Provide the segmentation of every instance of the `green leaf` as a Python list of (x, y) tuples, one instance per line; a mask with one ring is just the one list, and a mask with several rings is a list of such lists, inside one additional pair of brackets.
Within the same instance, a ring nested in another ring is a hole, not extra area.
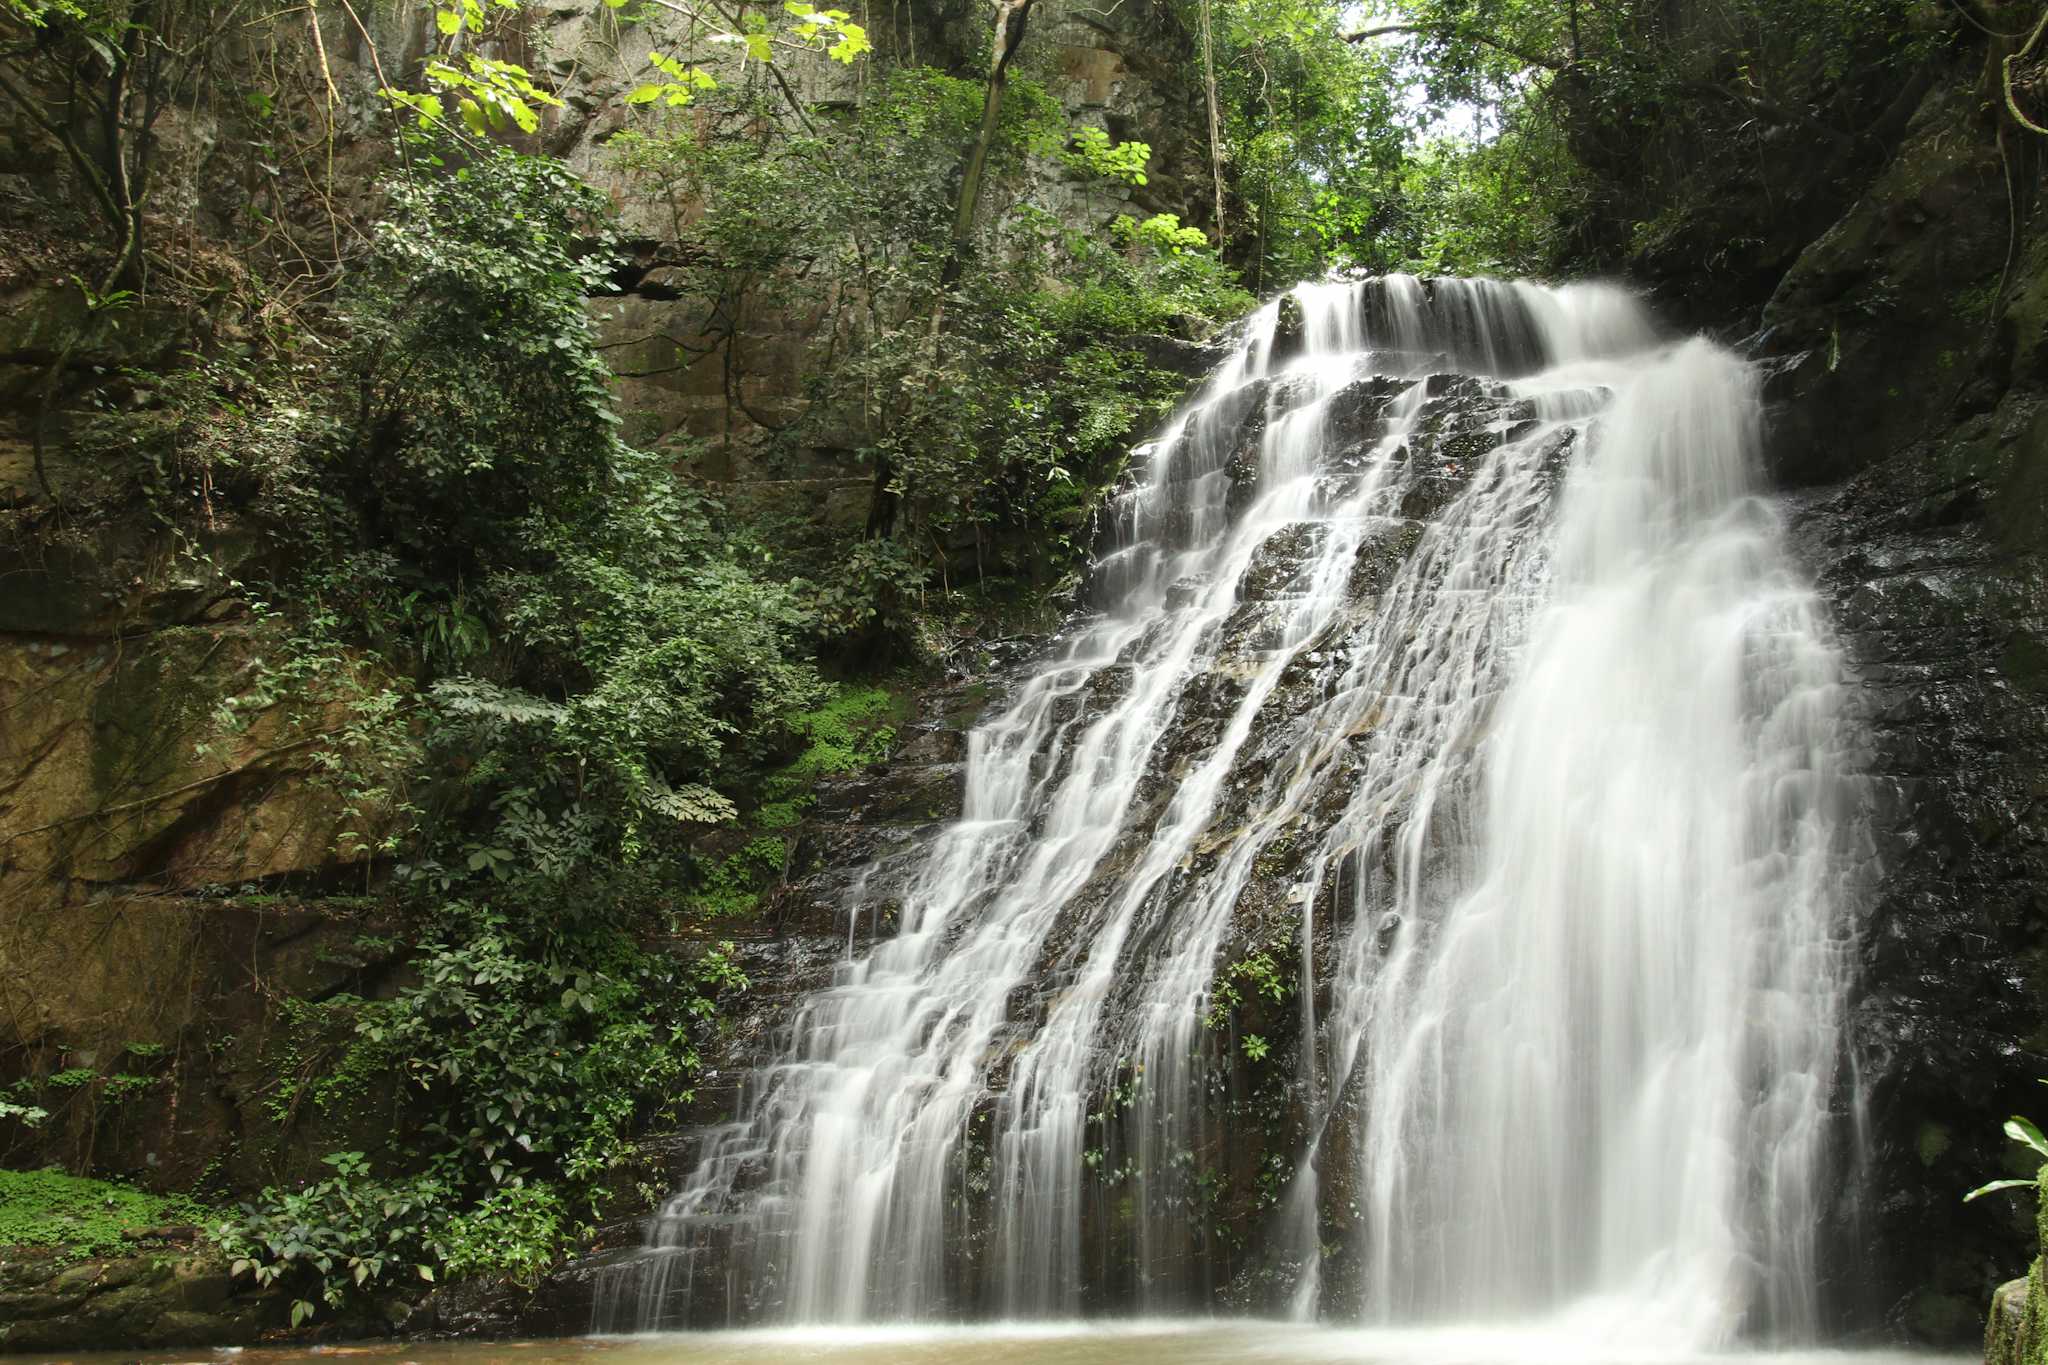
[(2034, 1123), (2022, 1116), (2012, 1116), (2003, 1127), (2008, 1137), (2027, 1146), (2044, 1158), (2048, 1160), (2048, 1140)]
[(645, 83), (636, 87), (625, 96), (625, 102), (630, 105), (644, 105), (659, 99), (664, 92), (664, 86), (653, 83)]
[(420, 1264), (416, 1266), (416, 1271), (421, 1279), (428, 1282), (432, 1282), (436, 1279), (433, 1269), (429, 1266), (424, 1264)]
[(745, 37), (747, 53), (750, 58), (766, 63), (772, 61), (772, 48), (768, 34), (750, 31)]
[(453, 36), (462, 29), (462, 17), (458, 12), (448, 9), (436, 9), (436, 25), (444, 36)]
[(1993, 1181), (1973, 1189), (1963, 1196), (1963, 1202), (1970, 1202), (1983, 1195), (2004, 1190), (2018, 1188), (2038, 1188), (2038, 1181), (2029, 1179), (2016, 1179), (2010, 1178)]

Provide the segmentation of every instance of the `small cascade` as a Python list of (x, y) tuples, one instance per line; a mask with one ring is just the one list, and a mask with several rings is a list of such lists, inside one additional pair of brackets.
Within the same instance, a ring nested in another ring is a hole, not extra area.
[[(638, 1330), (731, 1317), (816, 1322), (1255, 1308), (1394, 1324), (1544, 1315), (1626, 1300), (1631, 1324), (1689, 1348), (1816, 1329), (1817, 1229), (1833, 1211), (1853, 836), (1838, 657), (1758, 485), (1755, 381), (1741, 362), (1703, 341), (1665, 342), (1620, 290), (1396, 277), (1305, 286), (1254, 316), (1230, 357), (1140, 457), (1080, 616), (969, 738), (965, 813), (858, 880), (895, 909), (897, 932), (849, 956), (791, 1020), (784, 1050), (747, 1081), (738, 1118), (705, 1137), (696, 1169), (602, 1286), (599, 1327)], [(1241, 1015), (1289, 1038), (1284, 1057), (1230, 1023)]]

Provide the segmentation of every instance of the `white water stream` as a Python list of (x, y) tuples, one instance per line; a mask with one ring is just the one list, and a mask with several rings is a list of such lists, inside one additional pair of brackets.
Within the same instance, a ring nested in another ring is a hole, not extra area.
[(1148, 1313), (1201, 1307), (1236, 1266), (1195, 1191), (1227, 1117), (1217, 1106), (1216, 976), (1254, 904), (1293, 907), (1283, 957), (1304, 1042), (1294, 1052), (1300, 1131), (1266, 1229), (1239, 1229), (1293, 1276), (1293, 1311), (1404, 1324), (1576, 1313), (1688, 1351), (1753, 1333), (1801, 1340), (1815, 1331), (1816, 1232), (1829, 1212), (1849, 910), (1839, 666), (1813, 597), (1786, 559), (1774, 510), (1756, 496), (1757, 396), (1745, 366), (1702, 340), (1662, 344), (1633, 302), (1614, 290), (1396, 278), (1298, 289), (1303, 341), (1276, 340), (1277, 304), (1152, 447), (1095, 579), (1101, 614), (1078, 625), (971, 737), (964, 818), (936, 833), (893, 887), (900, 925), (801, 1005), (785, 1056), (766, 1066), (601, 1304), (608, 1327), (649, 1329), (684, 1318), (692, 1295), (801, 1322), (1076, 1315), (1102, 1285)]

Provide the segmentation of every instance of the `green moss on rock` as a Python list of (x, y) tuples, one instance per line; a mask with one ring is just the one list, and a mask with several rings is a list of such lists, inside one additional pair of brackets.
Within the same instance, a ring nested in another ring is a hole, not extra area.
[(213, 1211), (183, 1195), (156, 1195), (129, 1185), (69, 1175), (55, 1169), (28, 1171), (0, 1170), (0, 1247), (57, 1247), (74, 1256), (99, 1255), (123, 1245), (124, 1235), (168, 1225), (204, 1225), (212, 1220)]

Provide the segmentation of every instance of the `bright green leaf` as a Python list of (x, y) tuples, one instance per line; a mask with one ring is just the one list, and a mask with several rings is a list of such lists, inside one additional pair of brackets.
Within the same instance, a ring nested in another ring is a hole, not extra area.
[(2008, 1137), (2027, 1146), (2044, 1158), (2048, 1158), (2048, 1140), (2034, 1123), (2022, 1116), (2013, 1116), (2004, 1126), (2004, 1131)]
[(2017, 1179), (2008, 1178), (1993, 1181), (1972, 1190), (1963, 1197), (1963, 1202), (1970, 1202), (1983, 1195), (2004, 1190), (2018, 1188), (2038, 1188), (2038, 1181), (2030, 1179)]

